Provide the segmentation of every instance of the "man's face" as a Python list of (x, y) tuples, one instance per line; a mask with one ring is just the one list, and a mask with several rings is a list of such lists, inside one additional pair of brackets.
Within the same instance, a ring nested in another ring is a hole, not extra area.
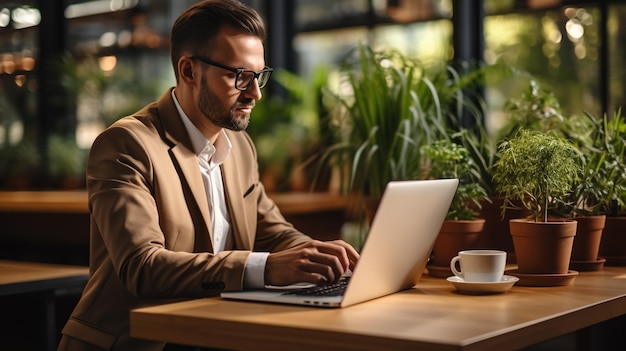
[(198, 108), (203, 115), (217, 126), (236, 131), (245, 130), (249, 124), (250, 112), (243, 112), (253, 108), (256, 100), (248, 98), (238, 99), (233, 105), (229, 105), (222, 100), (217, 93), (214, 93), (209, 87), (203, 75), (199, 95)]
[[(237, 131), (246, 129), (249, 123), (250, 115), (256, 101), (262, 97), (256, 78), (244, 92), (235, 88), (235, 82), (236, 74), (222, 68), (204, 64), (203, 73), (197, 99), (197, 107), (204, 117), (217, 126)], [(261, 40), (255, 36), (242, 34), (227, 28), (223, 28), (210, 51), (212, 53), (210, 59), (221, 64), (235, 68), (241, 68), (259, 71), (265, 67), (264, 52)]]

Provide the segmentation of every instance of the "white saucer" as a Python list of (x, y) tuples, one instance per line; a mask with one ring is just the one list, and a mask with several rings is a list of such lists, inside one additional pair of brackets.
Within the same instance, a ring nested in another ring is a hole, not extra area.
[(456, 276), (451, 276), (447, 278), (447, 281), (451, 282), (459, 292), (466, 293), (478, 294), (482, 294), (499, 293), (504, 292), (511, 288), (515, 283), (519, 281), (518, 277), (507, 275), (503, 275), (502, 279), (498, 282), (468, 282)]

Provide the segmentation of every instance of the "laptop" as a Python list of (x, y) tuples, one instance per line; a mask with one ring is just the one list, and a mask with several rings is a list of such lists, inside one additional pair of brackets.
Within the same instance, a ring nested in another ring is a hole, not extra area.
[[(442, 225), (458, 185), (458, 179), (442, 179), (438, 180), (392, 181), (387, 184), (360, 255), (360, 259), (352, 273), (344, 277), (334, 286), (315, 287), (298, 284), (286, 287), (273, 287), (269, 286), (264, 289), (220, 293), (222, 298), (262, 302), (267, 302), (325, 307), (344, 307), (370, 300), (411, 288), (419, 281), (429, 259), (433, 245)], [(330, 296), (317, 290), (330, 290)]]

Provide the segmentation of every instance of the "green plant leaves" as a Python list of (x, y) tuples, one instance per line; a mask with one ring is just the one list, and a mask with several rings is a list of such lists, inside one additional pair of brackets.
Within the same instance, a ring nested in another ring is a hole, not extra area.
[(482, 208), (481, 201), (490, 201), (487, 193), (484, 187), (478, 181), (479, 171), (477, 166), (472, 159), (468, 150), (464, 147), (449, 140), (440, 140), (431, 144), (422, 146), (422, 151), (425, 158), (423, 166), (424, 172), (424, 177), (428, 179), (450, 179), (452, 178), (459, 179), (459, 184), (447, 215), (446, 219), (453, 220), (468, 220), (474, 218), (474, 212)]
[(450, 139), (450, 115), (457, 105), (456, 99), (462, 98), (458, 91), (463, 87), (455, 85), (457, 81), (450, 78), (450, 68), (445, 65), (426, 68), (419, 62), (392, 50), (375, 51), (361, 44), (356, 51), (346, 59), (342, 68), (339, 87), (327, 91), (335, 102), (332, 126), (336, 132), (335, 144), (330, 146), (322, 158), (327, 163), (342, 170), (349, 169), (349, 177), (341, 177), (343, 192), (353, 191), (377, 198), (381, 196), (385, 186), (391, 180), (417, 179), (420, 175), (420, 146), (442, 139)]
[(509, 207), (513, 207), (513, 202), (517, 200), (521, 201), (522, 205), (533, 213), (535, 220), (548, 221), (548, 210), (557, 208), (566, 201), (582, 169), (584, 162), (582, 155), (572, 143), (552, 132), (544, 132), (520, 129), (517, 135), (511, 139), (502, 141), (499, 145), (500, 156), (492, 168), (492, 173), (498, 193), (505, 197), (505, 204)]

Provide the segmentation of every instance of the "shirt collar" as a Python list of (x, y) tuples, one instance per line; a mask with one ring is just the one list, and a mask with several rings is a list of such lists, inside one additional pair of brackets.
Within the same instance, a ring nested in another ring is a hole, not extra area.
[(202, 133), (191, 121), (185, 113), (179, 103), (174, 93), (174, 88), (171, 93), (176, 107), (188, 133), (195, 153), (199, 157), (207, 157), (212, 165), (221, 165), (225, 160), (232, 148), (232, 144), (224, 130), (222, 129), (214, 145), (212, 145), (208, 139)]

